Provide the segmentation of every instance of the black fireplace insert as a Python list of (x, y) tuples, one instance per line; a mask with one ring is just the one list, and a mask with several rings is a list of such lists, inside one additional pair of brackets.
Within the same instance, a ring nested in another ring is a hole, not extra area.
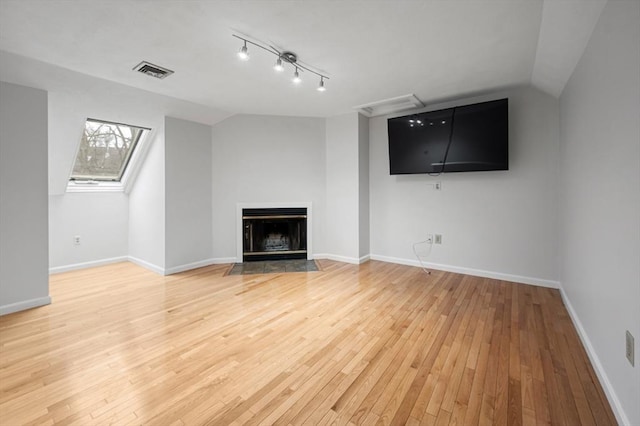
[(257, 208), (255, 209), (243, 209), (243, 261), (275, 260), (286, 259), (307, 259), (307, 208)]

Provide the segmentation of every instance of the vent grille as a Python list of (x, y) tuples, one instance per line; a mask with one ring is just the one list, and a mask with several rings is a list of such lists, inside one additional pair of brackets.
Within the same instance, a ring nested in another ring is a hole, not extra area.
[(133, 70), (137, 71), (142, 73), (159, 79), (163, 79), (170, 75), (174, 73), (174, 71), (150, 63), (145, 61), (143, 61), (133, 68)]

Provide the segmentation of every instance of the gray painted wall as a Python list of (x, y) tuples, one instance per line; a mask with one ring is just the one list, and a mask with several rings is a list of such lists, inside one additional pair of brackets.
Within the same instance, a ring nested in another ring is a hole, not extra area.
[(369, 175), (370, 171), (369, 166), (369, 119), (358, 113), (358, 150), (359, 158), (358, 162), (359, 176), (359, 255), (361, 258), (370, 254), (370, 188)]
[(211, 126), (165, 116), (165, 221), (165, 268), (170, 271), (174, 268), (209, 260), (213, 254), (212, 231), (212, 131)]
[(157, 130), (156, 136), (153, 140), (129, 197), (129, 232), (128, 239), (129, 255), (131, 260), (158, 273), (163, 274), (165, 269), (165, 160), (164, 121)]
[(326, 118), (326, 181), (327, 213), (326, 217), (327, 253), (336, 259), (355, 263), (359, 258), (359, 176), (359, 162), (358, 113), (352, 113)]
[[(48, 93), (49, 195), (50, 204), (49, 209), (50, 234), (49, 239), (49, 263), (54, 271), (95, 264), (130, 255), (157, 272), (164, 270), (164, 128), (164, 115), (210, 124), (227, 117), (228, 113), (75, 72), (39, 61), (6, 52), (0, 50), (0, 79), (5, 82), (46, 89)], [(149, 149), (138, 175), (142, 175), (139, 185), (136, 181), (130, 197), (128, 193), (66, 193), (66, 187), (86, 117), (138, 125), (154, 129), (148, 139)], [(75, 235), (81, 235), (81, 243), (78, 247), (72, 242)], [(43, 126), (47, 127), (46, 114)]]
[[(429, 106), (423, 110), (434, 110), (451, 106), (509, 97), (510, 170), (506, 171), (451, 173), (435, 177), (424, 175), (389, 175), (387, 115), (370, 119), (370, 159), (371, 249), (372, 257), (411, 264), (418, 263), (412, 249), (413, 244), (425, 240), (427, 234), (442, 234), (442, 245), (418, 246), (422, 259), (438, 268), (517, 281), (558, 287), (557, 232), (557, 214), (558, 101), (550, 96), (531, 88), (525, 87), (498, 93)], [(434, 188), (435, 182), (442, 182), (442, 190), (437, 192)]]
[(313, 202), (313, 253), (324, 253), (326, 228), (322, 219), (325, 215), (325, 119), (311, 118), (247, 115), (235, 115), (213, 126), (212, 170), (213, 176), (213, 231), (214, 259), (236, 259), (237, 203), (296, 202)]
[[(640, 121), (640, 1), (608, 1), (584, 53), (561, 96), (561, 195), (560, 199), (561, 233), (561, 282), (569, 304), (578, 319), (578, 326), (587, 336), (586, 345), (605, 374), (601, 381), (609, 391), (610, 399), (622, 415), (620, 421), (632, 425), (640, 425)], [(636, 367), (630, 366), (625, 357), (625, 329), (635, 336)]]
[[(49, 263), (51, 271), (68, 268), (80, 267), (85, 264), (92, 265), (97, 261), (107, 261), (111, 259), (124, 259), (128, 254), (128, 225), (129, 197), (122, 192), (104, 193), (88, 192), (86, 193), (67, 193), (63, 195), (49, 195)], [(82, 242), (78, 245), (74, 244), (74, 236), (80, 236)]]
[(47, 185), (47, 91), (0, 82), (0, 315), (50, 303), (48, 281), (48, 208)]

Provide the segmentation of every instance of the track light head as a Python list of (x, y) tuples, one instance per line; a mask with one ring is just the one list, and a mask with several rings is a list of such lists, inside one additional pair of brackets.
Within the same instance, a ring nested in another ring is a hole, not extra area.
[(282, 72), (284, 69), (283, 62), (282, 64), (282, 60), (279, 56), (278, 58), (275, 65), (274, 66), (274, 70), (276, 70), (278, 72)]
[(294, 84), (298, 84), (302, 81), (299, 75), (299, 72), (297, 66), (295, 69), (294, 76), (292, 80)]
[(326, 91), (326, 88), (324, 82), (324, 77), (321, 76), (319, 85), (317, 89), (318, 91), (322, 92)]
[(242, 60), (245, 61), (249, 60), (249, 56), (247, 47), (247, 43), (245, 40), (243, 45), (238, 53), (238, 57)]

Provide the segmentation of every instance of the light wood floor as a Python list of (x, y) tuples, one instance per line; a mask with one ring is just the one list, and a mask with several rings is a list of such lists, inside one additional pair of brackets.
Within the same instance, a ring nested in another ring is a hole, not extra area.
[(556, 290), (435, 271), (430, 277), (417, 268), (374, 262), (357, 266), (321, 260), (322, 272), (240, 276), (223, 276), (229, 265), (208, 267), (164, 278), (128, 262), (51, 276), (52, 305), (0, 318), (0, 424), (7, 426), (26, 424), (154, 424), (158, 425), (323, 424), (446, 424), (469, 425), (511, 424), (600, 425), (615, 424), (614, 417), (578, 337)]

